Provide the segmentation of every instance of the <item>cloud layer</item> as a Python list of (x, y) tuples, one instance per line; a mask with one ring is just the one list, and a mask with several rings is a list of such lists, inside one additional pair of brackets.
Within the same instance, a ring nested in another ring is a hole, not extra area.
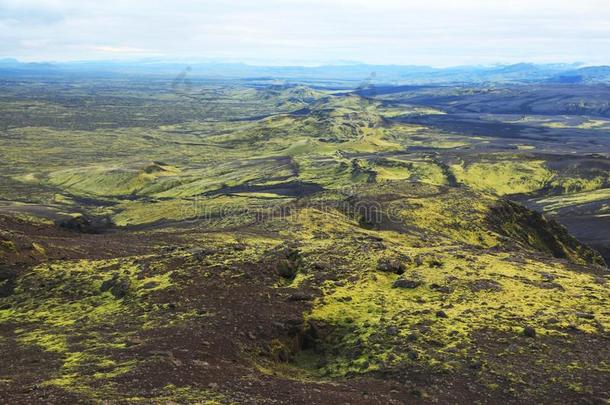
[(15, 57), (26, 60), (64, 60), (117, 59), (151, 57), (231, 60), (263, 64), (313, 64), (355, 61), (378, 63), (447, 65), (525, 62), (583, 62), (591, 64), (610, 64), (610, 3), (606, 0), (513, 0), (509, 1), (487, 0), (308, 0), (229, 0), (217, 1), (173, 0), (92, 1), (76, 0), (0, 0), (0, 57)]

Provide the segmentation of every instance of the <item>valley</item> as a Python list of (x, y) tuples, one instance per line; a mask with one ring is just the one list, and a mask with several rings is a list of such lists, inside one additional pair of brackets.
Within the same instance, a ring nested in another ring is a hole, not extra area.
[(0, 81), (0, 359), (0, 397), (11, 403), (300, 403), (532, 403), (555, 398), (562, 403), (603, 403), (608, 400), (610, 300), (610, 88), (604, 83), (471, 83), (404, 85), (362, 85), (314, 79), (271, 84), (256, 78), (233, 80), (192, 79), (187, 85), (165, 78), (59, 79), (9, 78)]

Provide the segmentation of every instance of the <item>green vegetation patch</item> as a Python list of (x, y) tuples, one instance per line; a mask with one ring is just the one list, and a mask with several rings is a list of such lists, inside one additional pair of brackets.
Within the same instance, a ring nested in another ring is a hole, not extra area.
[(149, 295), (172, 286), (171, 273), (164, 270), (163, 264), (158, 262), (153, 266), (143, 264), (143, 258), (136, 257), (124, 259), (64, 261), (38, 265), (19, 278), (13, 294), (5, 300), (6, 309), (0, 310), (0, 322), (16, 325), (16, 341), (23, 345), (35, 345), (46, 351), (58, 354), (62, 360), (62, 365), (55, 376), (44, 383), (54, 385), (85, 395), (99, 395), (89, 386), (99, 380), (107, 380), (130, 371), (137, 362), (133, 359), (126, 359), (116, 355), (129, 344), (129, 339), (148, 320), (143, 311)]
[[(324, 297), (317, 302), (308, 319), (328, 334), (323, 336), (322, 348), (326, 362), (318, 366), (321, 373), (336, 376), (391, 368), (403, 363), (426, 366), (438, 370), (449, 370), (461, 367), (477, 345), (472, 339), (478, 330), (495, 330), (521, 336), (525, 326), (533, 327), (539, 335), (565, 335), (570, 328), (576, 328), (584, 333), (601, 334), (610, 326), (610, 318), (604, 307), (605, 288), (596, 282), (592, 275), (575, 273), (562, 265), (551, 265), (535, 261), (513, 262), (509, 255), (494, 255), (486, 253), (463, 256), (436, 253), (433, 261), (419, 265), (405, 262), (406, 272), (400, 276), (363, 269), (359, 278), (338, 287), (329, 284)], [(401, 284), (398, 280), (407, 280), (411, 282)], [(580, 366), (588, 367), (584, 360)]]
[(553, 177), (553, 173), (547, 169), (544, 161), (540, 160), (525, 160), (516, 160), (493, 161), (472, 163), (465, 167), (461, 165), (454, 165), (451, 167), (458, 181), (468, 185), (475, 189), (500, 195), (506, 195), (524, 193), (529, 193), (544, 188)]

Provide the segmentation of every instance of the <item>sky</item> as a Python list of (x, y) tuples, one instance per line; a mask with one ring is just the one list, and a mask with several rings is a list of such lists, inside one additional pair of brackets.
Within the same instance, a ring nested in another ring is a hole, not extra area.
[(355, 63), (446, 66), (530, 62), (538, 63), (579, 62), (591, 65), (610, 64), (610, 0), (394, 0), (171, 0), (0, 0), (0, 58), (15, 58), (26, 61), (123, 60), (149, 58), (176, 60), (242, 62), (263, 65), (309, 65)]

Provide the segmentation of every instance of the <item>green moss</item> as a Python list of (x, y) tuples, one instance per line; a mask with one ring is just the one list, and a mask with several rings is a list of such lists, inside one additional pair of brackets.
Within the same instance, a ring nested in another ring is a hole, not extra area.
[(20, 334), (18, 340), (21, 344), (30, 345), (36, 345), (46, 351), (64, 354), (68, 351), (67, 337), (65, 336), (50, 334), (46, 333), (42, 330), (34, 330)]
[[(604, 309), (603, 300), (587, 299), (587, 292), (601, 297), (604, 289), (587, 274), (576, 274), (566, 267), (533, 262), (525, 264), (512, 263), (507, 255), (482, 254), (465, 258), (459, 258), (437, 253), (435, 257), (443, 263), (442, 268), (422, 266), (408, 269), (404, 277), (419, 280), (424, 284), (414, 289), (393, 288), (392, 284), (399, 277), (392, 274), (365, 271), (358, 280), (341, 287), (328, 288), (325, 295), (314, 307), (308, 319), (322, 325), (331, 325), (334, 331), (323, 344), (329, 354), (329, 363), (322, 370), (332, 375), (344, 375), (350, 372), (365, 372), (382, 367), (386, 368), (398, 362), (415, 362), (435, 369), (451, 367), (451, 359), (464, 359), (467, 353), (464, 349), (472, 346), (471, 336), (479, 330), (495, 330), (520, 336), (524, 323), (534, 326), (539, 334), (562, 335), (566, 333), (563, 328), (576, 325), (582, 332), (599, 334), (598, 322), (604, 329), (610, 327), (610, 318)], [(540, 274), (544, 272), (554, 275), (562, 290), (544, 288)], [(496, 280), (498, 286), (475, 288), (484, 279)], [(594, 320), (577, 318), (577, 313), (585, 310), (594, 315)], [(558, 325), (549, 326), (548, 319), (558, 319)], [(442, 310), (447, 317), (437, 317), (437, 312)], [(407, 339), (408, 334), (417, 336), (412, 342)], [(416, 353), (416, 360), (407, 353)]]
[(546, 212), (556, 212), (561, 209), (568, 207), (576, 206), (593, 202), (607, 200), (610, 196), (610, 189), (602, 189), (600, 190), (588, 191), (567, 195), (563, 195), (551, 197), (547, 197), (536, 200), (536, 202), (542, 206)]
[[(94, 380), (108, 380), (130, 371), (137, 364), (135, 359), (119, 360), (110, 356), (109, 352), (118, 353), (126, 347), (130, 335), (149, 322), (140, 309), (149, 295), (173, 285), (170, 272), (164, 271), (163, 262), (158, 263), (143, 276), (138, 262), (144, 258), (131, 258), (93, 261), (85, 260), (57, 262), (37, 266), (19, 278), (14, 294), (6, 300), (13, 305), (10, 310), (0, 311), (0, 322), (24, 325), (15, 331), (17, 343), (24, 345), (34, 345), (60, 356), (61, 366), (56, 375), (44, 383), (59, 386), (87, 396), (96, 396), (100, 393), (90, 388)], [(117, 275), (131, 279), (125, 298), (119, 299), (109, 291), (103, 292), (101, 288), (103, 282)], [(121, 331), (127, 318), (131, 325), (127, 331)]]
[(128, 195), (145, 192), (152, 188), (164, 188), (163, 186), (155, 183), (179, 175), (180, 171), (174, 167), (157, 163), (151, 163), (147, 165), (136, 166), (131, 168), (117, 168), (101, 166), (95, 166), (86, 168), (70, 169), (54, 172), (49, 175), (49, 182), (77, 194), (112, 196)]
[[(212, 120), (199, 110), (193, 116), (171, 91), (154, 100), (179, 107), (180, 113), (160, 126), (144, 114), (133, 114), (147, 129), (109, 120), (86, 123), (101, 130), (56, 129), (38, 126), (8, 128), (0, 139), (0, 156), (6, 164), (0, 179), (0, 194), (16, 217), (40, 224), (52, 224), (29, 215), (47, 206), (49, 218), (60, 212), (110, 215), (119, 226), (158, 223), (154, 232), (165, 232), (179, 248), (164, 255), (103, 260), (59, 261), (41, 264), (19, 275), (14, 293), (3, 300), (0, 321), (14, 327), (16, 344), (36, 346), (52, 354), (60, 365), (45, 383), (81, 394), (85, 401), (212, 403), (230, 403), (230, 393), (195, 387), (156, 387), (154, 399), (135, 392), (117, 392), (114, 378), (139, 369), (142, 360), (126, 348), (134, 341), (167, 327), (206, 324), (228, 314), (194, 309), (180, 291), (198, 276), (222, 278), (228, 288), (244, 280), (263, 294), (292, 294), (298, 289), (322, 295), (312, 303), (285, 303), (307, 309), (306, 319), (321, 331), (316, 349), (295, 352), (293, 337), (271, 341), (271, 356), (282, 363), (253, 356), (254, 371), (275, 378), (321, 381), (320, 374), (339, 376), (419, 368), (439, 373), (460, 372), (469, 359), (483, 357), (476, 339), (484, 331), (506, 338), (507, 349), (497, 352), (498, 359), (531, 354), (531, 365), (550, 373), (608, 370), (608, 364), (592, 365), (578, 359), (565, 368), (519, 342), (538, 342), (522, 336), (524, 324), (535, 328), (537, 338), (555, 338), (579, 331), (589, 337), (608, 331), (607, 288), (583, 271), (593, 271), (550, 258), (545, 239), (516, 220), (499, 229), (490, 229), (491, 207), (500, 204), (497, 196), (535, 192), (547, 196), (536, 201), (550, 212), (607, 199), (608, 174), (602, 161), (592, 169), (548, 164), (532, 145), (515, 145), (521, 152), (476, 154), (480, 151), (506, 147), (505, 141), (446, 133), (437, 129), (390, 120), (405, 115), (438, 114), (442, 111), (297, 88), (267, 89), (217, 88), (200, 99), (225, 97), (220, 114), (230, 114), (231, 120)], [(281, 281), (273, 271), (279, 250), (297, 244), (300, 264)], [(499, 388), (496, 375), (515, 385), (528, 383), (517, 366), (478, 375), (493, 391)], [(379, 271), (378, 264), (386, 260), (399, 262), (405, 278), (423, 283), (412, 289), (392, 288), (399, 275)], [(574, 262), (585, 264), (583, 250), (560, 239), (559, 247)], [(37, 260), (59, 256), (47, 242), (31, 246)], [(302, 197), (298, 181), (318, 184), (325, 191)], [(176, 230), (172, 221), (198, 220), (191, 230)], [(369, 221), (360, 209), (373, 207), (381, 217)], [(17, 250), (14, 243), (4, 239), (0, 247), (6, 254)], [(290, 215), (281, 218), (269, 209), (290, 207)], [(310, 115), (285, 114), (307, 106)], [(35, 101), (38, 111), (48, 111), (49, 105)], [(70, 110), (57, 105), (55, 113), (68, 114)], [(119, 281), (121, 289), (100, 288)], [(596, 123), (581, 123), (592, 128), (602, 128)], [(553, 382), (566, 385), (570, 377)], [(610, 210), (601, 204), (600, 214)]]
[(453, 165), (451, 168), (459, 181), (472, 187), (478, 190), (489, 192), (499, 195), (506, 195), (532, 192), (541, 189), (552, 180), (554, 174), (546, 168), (545, 162), (540, 160), (525, 160), (521, 159), (481, 162), (473, 163), (464, 167), (461, 165)]
[(169, 384), (159, 389), (160, 393), (153, 398), (149, 398), (133, 396), (125, 399), (126, 403), (141, 404), (148, 404), (152, 401), (155, 403), (183, 403), (207, 405), (232, 405), (238, 403), (230, 399), (224, 394), (214, 389), (204, 389), (197, 387), (186, 386), (178, 387), (172, 384)]
[(41, 245), (37, 243), (32, 243), (32, 249), (36, 251), (39, 254), (43, 256), (47, 255), (46, 254), (46, 251), (44, 247)]
[(16, 252), (17, 250), (16, 246), (14, 242), (9, 240), (4, 240), (0, 241), (0, 247), (4, 250), (10, 252)]

